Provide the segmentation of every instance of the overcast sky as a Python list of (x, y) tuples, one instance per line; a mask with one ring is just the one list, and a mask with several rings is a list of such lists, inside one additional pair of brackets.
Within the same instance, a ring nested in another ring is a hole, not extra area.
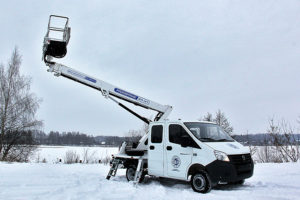
[[(195, 120), (209, 112), (215, 113), (219, 109), (225, 112), (237, 134), (245, 133), (248, 129), (249, 133), (265, 132), (268, 126), (268, 120), (273, 116), (278, 119), (284, 118), (296, 126), (296, 120), (300, 113), (300, 0), (274, 1), (264, 0), (233, 1), (229, 0), (211, 1), (160, 1), (111, 0), (103, 1), (49, 1), (19, 1), (11, 0), (2, 2), (0, 8), (0, 61), (6, 63), (15, 45), (19, 47), (20, 52), (23, 56), (22, 73), (31, 76), (33, 81), (32, 89), (43, 101), (38, 112), (38, 118), (44, 120), (44, 131), (78, 131), (95, 135), (123, 135), (127, 130), (140, 128), (144, 123), (102, 96), (99, 92), (62, 77), (58, 78), (47, 72), (46, 67), (42, 60), (42, 44), (50, 14), (69, 16), (72, 30), (67, 56), (59, 62), (82, 72), (106, 81), (131, 92), (162, 104), (172, 105), (174, 109), (169, 119), (180, 119)], [(147, 117), (156, 114), (137, 109)]]

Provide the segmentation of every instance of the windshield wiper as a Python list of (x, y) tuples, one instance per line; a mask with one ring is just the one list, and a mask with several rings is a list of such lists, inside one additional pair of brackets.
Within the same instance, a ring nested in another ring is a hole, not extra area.
[(235, 140), (224, 139), (220, 139), (206, 138), (200, 138), (201, 141), (205, 140), (203, 141), (217, 142), (222, 142), (227, 141), (231, 142)]
[(218, 139), (220, 140), (215, 140), (219, 142), (226, 141), (230, 141), (231, 142), (235, 140), (225, 139)]
[(210, 138), (200, 138), (201, 142), (202, 140), (211, 141), (217, 141), (217, 140)]

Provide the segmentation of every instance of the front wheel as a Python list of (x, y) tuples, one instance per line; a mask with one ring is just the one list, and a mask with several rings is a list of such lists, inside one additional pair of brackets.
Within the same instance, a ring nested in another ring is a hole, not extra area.
[(212, 188), (212, 184), (208, 174), (204, 171), (199, 171), (194, 174), (191, 179), (191, 183), (192, 189), (196, 192), (202, 193), (206, 193), (210, 192), (211, 188)]

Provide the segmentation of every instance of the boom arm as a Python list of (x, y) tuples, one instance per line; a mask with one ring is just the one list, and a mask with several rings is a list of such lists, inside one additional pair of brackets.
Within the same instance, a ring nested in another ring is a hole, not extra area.
[[(172, 110), (172, 107), (168, 105), (162, 105), (155, 102), (122, 89), (118, 87), (101, 80), (85, 74), (62, 64), (50, 61), (54, 58), (61, 58), (65, 56), (67, 51), (66, 47), (69, 41), (70, 35), (70, 27), (68, 27), (68, 18), (66, 17), (51, 15), (49, 20), (47, 33), (44, 39), (43, 53), (43, 57), (45, 64), (49, 67), (48, 72), (54, 72), (54, 76), (62, 76), (90, 87), (95, 89), (101, 91), (102, 95), (109, 99), (113, 100), (115, 102), (120, 106), (148, 124), (151, 120), (141, 116), (121, 103), (116, 100), (115, 98), (121, 99), (134, 105), (144, 107), (142, 108), (153, 110), (158, 112), (153, 121), (158, 121), (166, 119)], [(59, 19), (66, 20), (64, 27), (60, 28), (51, 26), (51, 19), (57, 18)], [(51, 31), (61, 32), (63, 33), (63, 37), (59, 39), (57, 38), (50, 38)]]
[(112, 100), (122, 107), (136, 116), (142, 120), (146, 123), (150, 123), (150, 120), (143, 117), (131, 110), (121, 103), (117, 101), (114, 97), (118, 98), (133, 104), (137, 106), (140, 106), (144, 108), (153, 110), (159, 112), (154, 119), (154, 121), (158, 121), (166, 119), (172, 110), (172, 107), (168, 105), (163, 105), (134, 94), (113, 85), (101, 80), (85, 74), (64, 65), (57, 63), (52, 64), (47, 64), (49, 67), (48, 72), (54, 72), (54, 76), (61, 76), (83, 84), (90, 87), (95, 89), (101, 91), (103, 96)]

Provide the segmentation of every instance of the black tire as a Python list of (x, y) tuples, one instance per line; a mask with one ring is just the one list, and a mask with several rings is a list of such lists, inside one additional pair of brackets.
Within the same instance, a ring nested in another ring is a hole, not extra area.
[(203, 193), (208, 193), (212, 189), (212, 185), (211, 181), (207, 172), (201, 170), (192, 175), (191, 182), (192, 189), (196, 192)]
[[(136, 168), (135, 166), (131, 166), (127, 168), (126, 173), (126, 177), (128, 181), (133, 181), (135, 176)], [(139, 183), (140, 183), (144, 180), (145, 174), (144, 172), (143, 172), (140, 178)]]

